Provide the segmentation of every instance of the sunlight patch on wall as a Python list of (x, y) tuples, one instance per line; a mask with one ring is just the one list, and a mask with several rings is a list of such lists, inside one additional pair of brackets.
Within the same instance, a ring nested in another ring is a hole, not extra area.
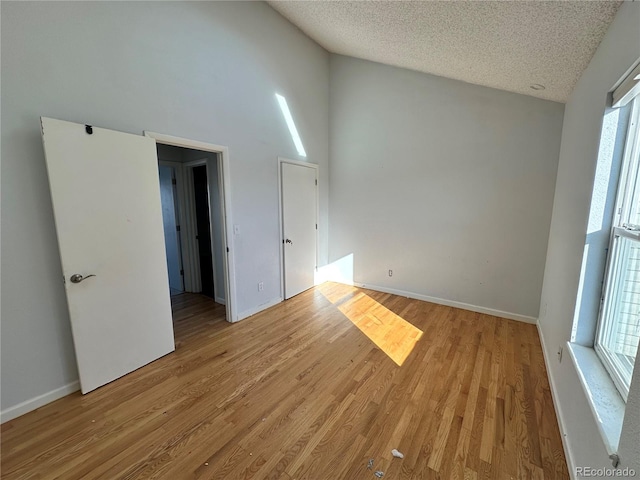
[(276, 94), (277, 99), (281, 110), (285, 119), (287, 125), (291, 136), (299, 155), (306, 158), (306, 152), (303, 146), (302, 141), (299, 134), (288, 106), (286, 99), (282, 95)]
[(327, 265), (318, 268), (315, 274), (315, 285), (319, 285), (327, 281), (331, 281), (349, 285), (354, 285), (354, 276), (353, 272), (354, 266), (353, 254), (349, 254)]

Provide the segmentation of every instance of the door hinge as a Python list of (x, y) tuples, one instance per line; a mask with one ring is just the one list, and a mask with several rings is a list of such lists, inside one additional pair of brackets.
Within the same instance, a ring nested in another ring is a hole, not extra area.
[(229, 251), (229, 247), (228, 248), (227, 246), (226, 251), (228, 254), (230, 250)]
[(182, 268), (180, 271), (180, 275), (184, 276), (182, 275), (184, 275), (184, 271)]
[(176, 229), (179, 233), (181, 230), (181, 229), (180, 225), (176, 225)]
[(175, 185), (177, 184), (177, 182), (176, 178), (172, 178), (172, 184)]
[(318, 183), (317, 179), (315, 179), (315, 180), (315, 184), (317, 187)]
[(315, 228), (317, 231), (318, 227), (317, 222), (315, 225)]

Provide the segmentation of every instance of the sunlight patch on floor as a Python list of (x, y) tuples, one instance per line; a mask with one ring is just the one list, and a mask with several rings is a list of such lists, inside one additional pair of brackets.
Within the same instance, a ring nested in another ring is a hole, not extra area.
[(399, 366), (402, 365), (422, 336), (422, 331), (369, 296), (354, 286), (326, 283), (317, 287), (323, 295), (341, 311), (354, 325)]

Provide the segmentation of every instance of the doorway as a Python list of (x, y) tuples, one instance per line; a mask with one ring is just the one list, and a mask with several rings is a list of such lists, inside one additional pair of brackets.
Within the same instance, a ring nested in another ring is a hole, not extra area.
[[(160, 171), (163, 177), (162, 167), (171, 167), (173, 175), (174, 211), (176, 219), (174, 229), (168, 220), (166, 229), (167, 267), (170, 272), (178, 270), (180, 277), (170, 284), (172, 294), (187, 293), (198, 293), (209, 297), (219, 304), (225, 305), (227, 321), (235, 321), (233, 273), (231, 241), (228, 237), (230, 217), (229, 213), (228, 182), (227, 150), (223, 147), (164, 135), (145, 132), (145, 136), (155, 138)], [(163, 211), (171, 209), (163, 204)], [(169, 177), (169, 173), (164, 173), (164, 177)], [(174, 285), (181, 285), (181, 290)]]

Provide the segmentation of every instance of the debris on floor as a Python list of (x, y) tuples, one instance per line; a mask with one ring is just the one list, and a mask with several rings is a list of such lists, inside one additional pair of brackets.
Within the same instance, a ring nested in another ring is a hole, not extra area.
[(404, 459), (404, 455), (396, 449), (393, 449), (391, 452), (393, 456), (393, 457), (402, 459), (403, 457)]
[(384, 476), (384, 472), (380, 471), (377, 471), (373, 474), (378, 478), (382, 478)]
[(367, 466), (367, 468), (371, 470), (373, 468), (374, 460), (372, 457), (371, 459), (369, 459)]

